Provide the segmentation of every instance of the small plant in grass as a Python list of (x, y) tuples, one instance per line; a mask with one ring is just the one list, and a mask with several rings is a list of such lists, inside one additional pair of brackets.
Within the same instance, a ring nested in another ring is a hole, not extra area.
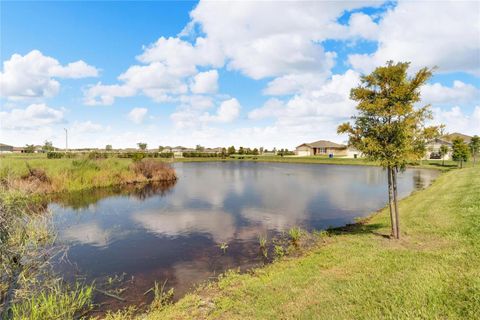
[(154, 298), (150, 306), (150, 309), (154, 310), (163, 308), (169, 304), (170, 304), (173, 298), (174, 294), (174, 290), (175, 289), (171, 288), (167, 291), (166, 290), (166, 286), (167, 280), (165, 280), (162, 285), (155, 281), (154, 286), (154, 287), (145, 292), (144, 295), (148, 294), (149, 292), (153, 292), (154, 296)]
[(298, 246), (302, 234), (302, 230), (298, 227), (292, 227), (288, 232), (289, 237), (291, 241), (294, 246)]
[(315, 229), (314, 234), (320, 238), (325, 238), (329, 236), (329, 232), (326, 230), (319, 230), (321, 231), (316, 230)]
[(221, 250), (222, 250), (223, 254), (225, 254), (229, 246), (228, 243), (224, 242), (223, 242), (218, 245)]

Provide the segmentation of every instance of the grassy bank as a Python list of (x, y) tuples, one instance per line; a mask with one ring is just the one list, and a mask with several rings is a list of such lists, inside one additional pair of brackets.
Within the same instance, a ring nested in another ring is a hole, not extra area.
[(323, 240), (307, 254), (301, 257), (285, 259), (249, 274), (228, 274), (215, 283), (186, 296), (177, 303), (141, 316), (140, 319), (192, 319), (209, 318), (232, 319), (290, 319), (294, 318), (315, 319), (477, 319), (480, 310), (480, 167), (450, 171), (439, 177), (432, 186), (401, 201), (400, 206), (402, 221), (402, 239), (396, 242), (385, 237), (389, 232), (387, 211), (383, 210), (368, 221), (345, 232), (338, 231)]
[[(86, 158), (70, 159), (48, 159), (44, 156), (34, 155), (30, 156), (13, 156), (3, 157), (0, 162), (0, 179), (7, 188), (33, 193), (76, 191), (100, 187), (106, 187), (124, 184), (143, 182), (154, 180), (170, 180), (175, 179), (175, 173), (171, 168), (159, 166), (162, 162), (158, 160), (146, 160), (134, 162), (130, 159), (122, 159), (114, 158), (91, 160)], [(32, 174), (31, 170), (37, 170), (44, 173), (44, 177), (37, 174)]]

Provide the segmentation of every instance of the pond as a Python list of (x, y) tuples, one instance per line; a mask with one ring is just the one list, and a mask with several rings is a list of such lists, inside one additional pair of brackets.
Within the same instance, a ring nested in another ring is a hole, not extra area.
[[(141, 305), (148, 303), (151, 295), (145, 293), (157, 281), (175, 289), (175, 297), (179, 298), (195, 286), (231, 268), (247, 269), (262, 263), (258, 242), (259, 236), (272, 237), (295, 226), (310, 230), (341, 226), (353, 222), (356, 217), (363, 217), (384, 206), (387, 202), (386, 173), (379, 167), (245, 162), (205, 162), (201, 163), (178, 163), (174, 165), (179, 178), (176, 183), (101, 189), (63, 195), (49, 205), (53, 215), (55, 229), (58, 233), (57, 243), (69, 246), (67, 254), (55, 264), (66, 280), (83, 277), (98, 284), (114, 284), (117, 279), (122, 290), (117, 291), (126, 301), (100, 295), (96, 299), (104, 309), (116, 309), (129, 304)], [(415, 190), (428, 186), (438, 173), (432, 170), (409, 169), (399, 175), (399, 195), (403, 197)], [(219, 246), (223, 243), (229, 244), (225, 253)]]

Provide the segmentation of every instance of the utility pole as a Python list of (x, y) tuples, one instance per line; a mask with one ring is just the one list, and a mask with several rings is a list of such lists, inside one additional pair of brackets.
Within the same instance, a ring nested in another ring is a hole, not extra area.
[(65, 147), (65, 151), (68, 152), (68, 130), (65, 128), (64, 127), (65, 133), (65, 144), (66, 142)]

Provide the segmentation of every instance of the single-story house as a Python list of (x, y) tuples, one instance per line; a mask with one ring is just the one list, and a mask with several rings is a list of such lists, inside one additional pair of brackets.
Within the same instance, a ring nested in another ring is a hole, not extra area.
[(452, 151), (451, 153), (452, 142), (446, 140), (442, 137), (443, 138), (436, 138), (428, 142), (426, 146), (426, 152), (425, 159), (442, 159), (441, 155), (440, 154), (440, 148), (442, 145), (446, 145), (448, 147), (449, 151), (444, 157), (445, 160), (451, 159)]
[(345, 145), (335, 143), (330, 141), (324, 140), (320, 140), (310, 143), (304, 143), (296, 147), (296, 152), (295, 150), (296, 155), (301, 156), (305, 156), (326, 155), (332, 154), (335, 156), (347, 156), (347, 146)]
[(355, 148), (351, 146), (350, 146), (348, 147), (346, 153), (347, 151), (346, 157), (349, 158), (359, 158), (363, 157), (363, 156), (362, 152)]
[(426, 146), (427, 151), (424, 159), (442, 159), (440, 152), (440, 146), (445, 145), (449, 148), (449, 152), (445, 155), (443, 159), (447, 160), (451, 159), (452, 154), (451, 149), (453, 140), (459, 138), (463, 140), (466, 144), (470, 143), (472, 137), (467, 135), (455, 132), (457, 133), (448, 134), (443, 136), (439, 138), (436, 138), (428, 142)]

